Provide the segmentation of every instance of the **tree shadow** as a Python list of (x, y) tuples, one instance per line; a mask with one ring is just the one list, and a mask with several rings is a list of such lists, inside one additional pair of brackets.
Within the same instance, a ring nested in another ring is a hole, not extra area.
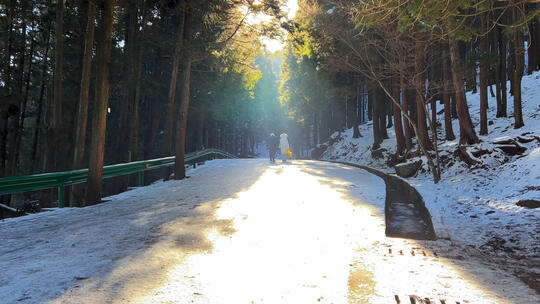
[[(147, 187), (138, 188), (110, 198), (110, 202), (85, 208), (67, 208), (43, 215), (30, 216), (22, 220), (0, 223), (2, 238), (0, 269), (3, 273), (0, 283), (0, 293), (7, 294), (2, 301), (28, 303), (42, 302), (59, 303), (123, 303), (142, 297), (167, 282), (168, 269), (193, 255), (211, 252), (213, 248), (208, 235), (215, 232), (219, 235), (229, 235), (235, 232), (232, 221), (217, 218), (215, 212), (223, 202), (249, 188), (267, 168), (263, 164), (249, 165), (249, 170), (237, 160), (215, 160), (212, 165), (202, 166), (191, 172), (191, 178), (180, 181), (159, 182)], [(11, 290), (9, 294), (2, 292), (3, 287)], [(224, 165), (226, 170), (215, 170)], [(48, 284), (53, 284), (52, 288), (47, 288)]]
[[(375, 251), (382, 256), (385, 262), (397, 258), (402, 258), (407, 255), (411, 258), (424, 260), (450, 270), (458, 280), (462, 280), (469, 286), (490, 294), (492, 298), (521, 301), (525, 298), (530, 299), (538, 299), (537, 294), (519, 281), (515, 276), (503, 270), (505, 268), (488, 260), (479, 252), (473, 248), (444, 239), (434, 240), (412, 240), (386, 237), (386, 241), (381, 244), (377, 243)], [(378, 197), (373, 201), (366, 201), (363, 194), (372, 191), (379, 191), (360, 184), (353, 183), (360, 175), (371, 174), (361, 169), (340, 164), (308, 161), (296, 163), (302, 171), (317, 177), (320, 184), (328, 186), (342, 194), (342, 197), (356, 206), (367, 205), (373, 216), (384, 219), (385, 197)], [(422, 271), (422, 265), (415, 266), (397, 263), (392, 271), (397, 274), (409, 271), (413, 272)], [(349, 287), (349, 292), (353, 294), (351, 297), (362, 303), (362, 294), (357, 292), (358, 288)], [(462, 303), (466, 300), (457, 289), (454, 293), (454, 299)], [(351, 268), (351, 279), (357, 277), (359, 267), (355, 263)], [(513, 281), (513, 286), (519, 286), (510, 293), (507, 285), (508, 281)], [(446, 303), (456, 303), (447, 298)], [(434, 274), (426, 272), (426, 278)], [(424, 295), (414, 295), (422, 299)], [(438, 301), (445, 298), (432, 298)], [(444, 286), (438, 286), (444, 292)], [(370, 298), (365, 295), (364, 300)], [(401, 296), (401, 301), (405, 300)], [(393, 298), (388, 299), (393, 302)]]

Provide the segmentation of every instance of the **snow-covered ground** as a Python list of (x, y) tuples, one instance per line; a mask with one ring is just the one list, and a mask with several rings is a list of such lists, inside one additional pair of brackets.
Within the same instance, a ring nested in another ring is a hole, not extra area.
[[(540, 140), (534, 140), (528, 143), (522, 143), (527, 149), (522, 156), (509, 156), (497, 149), (493, 143), (498, 140), (520, 136), (530, 138), (540, 135), (540, 72), (523, 77), (523, 109), (525, 126), (519, 129), (513, 129), (513, 97), (508, 96), (508, 118), (496, 118), (496, 99), (489, 96), (488, 120), (494, 124), (488, 126), (489, 132), (487, 136), (479, 136), (482, 142), (468, 149), (484, 149), (490, 152), (477, 158), (481, 164), (472, 168), (452, 155), (458, 146), (459, 128), (457, 118), (453, 122), (453, 130), (458, 139), (451, 141), (441, 141), (439, 149), (442, 161), (442, 180), (434, 185), (424, 157), (423, 166), (419, 174), (407, 180), (422, 194), (431, 213), (437, 234), (470, 255), (486, 258), (494, 259), (499, 267), (513, 271), (540, 290), (540, 209), (530, 209), (517, 206), (516, 202), (525, 199), (533, 199), (540, 200)], [(352, 139), (352, 129), (342, 132), (342, 139), (337, 140), (323, 155), (322, 159), (343, 160), (369, 166), (391, 173), (396, 172), (386, 164), (386, 156), (395, 152), (395, 136), (393, 128), (388, 129), (390, 139), (385, 140), (382, 145), (385, 157), (381, 159), (373, 159), (370, 148), (373, 141), (371, 123), (361, 126), (360, 130), (364, 137), (357, 139)], [(473, 122), (478, 133), (479, 127), (479, 94), (466, 93)], [(438, 128), (438, 138), (444, 138), (444, 126)], [(442, 112), (437, 120), (443, 122)], [(442, 110), (442, 105), (438, 105), (438, 110)]]
[(412, 296), (453, 303), (538, 303), (539, 297), (519, 280), (489, 263), (463, 257), (464, 253), (447, 240), (426, 242), (385, 237), (384, 208), (385, 186), (383, 180), (360, 169), (343, 165), (311, 161), (297, 161), (284, 165), (271, 165), (261, 159), (246, 160), (214, 160), (190, 172), (190, 178), (182, 181), (160, 182), (111, 197), (109, 202), (87, 208), (61, 209), (34, 215), (0, 221), (0, 291), (2, 303), (300, 303), (394, 303), (396, 294), (404, 304)]

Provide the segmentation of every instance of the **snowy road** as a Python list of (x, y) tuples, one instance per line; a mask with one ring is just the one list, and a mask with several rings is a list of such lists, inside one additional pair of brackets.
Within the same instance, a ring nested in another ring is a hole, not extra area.
[(59, 210), (0, 222), (0, 302), (5, 303), (334, 303), (395, 303), (396, 294), (404, 304), (409, 302), (409, 295), (454, 303), (539, 303), (540, 297), (514, 277), (483, 261), (470, 260), (466, 252), (453, 250), (451, 242), (443, 240), (432, 242), (386, 238), (384, 234), (384, 184), (382, 180), (362, 170), (343, 165), (299, 160), (286, 165), (270, 165), (264, 160), (219, 160), (210, 162), (190, 172), (191, 178), (183, 181), (161, 182), (112, 197), (110, 202), (86, 208)]

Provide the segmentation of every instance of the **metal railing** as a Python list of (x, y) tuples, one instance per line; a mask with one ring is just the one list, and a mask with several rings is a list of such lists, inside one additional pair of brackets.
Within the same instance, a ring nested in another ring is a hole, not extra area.
[[(72, 185), (86, 182), (88, 177), (88, 169), (80, 169), (78, 170), (48, 173), (0, 178), (0, 195), (11, 194), (33, 191), (58, 188), (58, 207), (63, 209), (65, 202), (65, 187)], [(103, 166), (103, 179), (138, 173), (138, 178), (139, 186), (144, 186), (144, 172), (174, 165), (175, 156), (169, 157)], [(205, 149), (203, 150), (189, 153), (185, 155), (185, 163), (194, 162), (199, 159), (215, 156), (229, 158), (238, 158), (227, 152), (216, 149)]]

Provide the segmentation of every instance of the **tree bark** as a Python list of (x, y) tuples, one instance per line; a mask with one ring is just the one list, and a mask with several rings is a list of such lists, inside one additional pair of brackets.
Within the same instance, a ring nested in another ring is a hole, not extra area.
[(426, 122), (425, 101), (424, 97), (425, 95), (425, 81), (424, 72), (425, 46), (424, 42), (419, 39), (415, 43), (415, 66), (414, 81), (416, 93), (416, 103), (417, 125), (419, 133), (419, 137), (423, 144), (425, 148), (429, 150), (433, 149), (431, 142), (428, 135)]
[(34, 132), (32, 147), (32, 171), (33, 173), (37, 171), (39, 167), (39, 161), (37, 157), (37, 153), (39, 141), (39, 135), (42, 128), (42, 117), (44, 101), (44, 97), (47, 84), (47, 72), (48, 66), (47, 61), (50, 47), (51, 21), (49, 21), (48, 26), (45, 33), (46, 37), (45, 51), (42, 62), (41, 80), (38, 107), (36, 122), (36, 126)]
[[(512, 68), (512, 74), (513, 78), (512, 87), (514, 103), (514, 129), (520, 128), (524, 126), (522, 111), (522, 104), (521, 83), (524, 70), (524, 63), (523, 34), (522, 30), (519, 28), (514, 31), (512, 45), (513, 45), (511, 55), (514, 58)], [(518, 22), (520, 19), (520, 14), (517, 7), (512, 8), (513, 22)]]
[(497, 112), (496, 117), (501, 117), (499, 116), (501, 109), (502, 101), (502, 97), (501, 90), (502, 92), (501, 77), (501, 68), (500, 64), (501, 58), (499, 43), (500, 44), (498, 32), (499, 32), (499, 26), (495, 26), (495, 28), (491, 33), (493, 41), (492, 44), (493, 51), (497, 58), (497, 62), (495, 66), (494, 77), (495, 77), (496, 93), (496, 108)]
[(502, 29), (499, 25), (497, 28), (498, 46), (499, 58), (498, 56), (499, 75), (498, 73), (499, 84), (501, 91), (501, 98), (500, 105), (498, 105), (496, 117), (507, 117), (507, 81), (508, 77), (507, 74), (507, 59), (506, 55), (507, 51), (507, 42), (503, 34)]
[(450, 59), (448, 53), (448, 45), (444, 45), (443, 48), (443, 94), (444, 112), (445, 134), (445, 140), (454, 140), (455, 136), (453, 131), (452, 120), (452, 111), (450, 99), (451, 95), (452, 87), (452, 83), (450, 67)]
[[(91, 76), (91, 68), (93, 51), (95, 27), (96, 6), (93, 2), (89, 1), (86, 34), (84, 45), (83, 63), (78, 105), (75, 143), (72, 169), (79, 169), (83, 168), (83, 162), (85, 151), (86, 133), (87, 129), (88, 113), (89, 95)], [(84, 185), (74, 185), (72, 189), (70, 202), (71, 202), (72, 207), (79, 206), (84, 198)]]
[[(21, 167), (18, 166), (20, 153), (22, 152), (20, 150), (22, 138), (24, 134), (24, 122), (26, 118), (27, 105), (28, 103), (30, 86), (30, 82), (32, 71), (35, 40), (31, 38), (30, 50), (29, 55), (29, 60), (28, 71), (26, 76), (24, 94), (21, 105), (20, 110), (19, 124), (16, 136), (16, 141), (14, 153), (14, 159), (12, 163), (12, 172), (16, 174), (17, 169)], [(21, 94), (23, 91), (21, 88)], [(21, 66), (24, 67), (24, 65)]]
[(146, 24), (146, 20), (147, 16), (143, 10), (143, 16), (141, 28), (137, 35), (136, 63), (135, 70), (135, 94), (132, 107), (132, 120), (130, 137), (130, 141), (131, 161), (141, 160), (140, 159), (138, 146), (139, 138), (139, 108), (141, 100), (141, 89), (142, 69), (144, 48), (144, 44)]
[(460, 129), (460, 145), (465, 143), (470, 144), (478, 143), (479, 140), (474, 130), (470, 116), (465, 95), (464, 86), (464, 78), (459, 66), (459, 55), (457, 41), (453, 38), (449, 38), (449, 46), (452, 70), (452, 75), (456, 100), (456, 105)]
[[(21, 39), (21, 47), (19, 51), (19, 62), (17, 70), (16, 79), (17, 83), (16, 84), (16, 88), (18, 92), (21, 97), (23, 95), (24, 83), (24, 71), (26, 47), (26, 39), (27, 25), (25, 13), (26, 9), (26, 1), (21, 1), (21, 20), (22, 18), (21, 31), (22, 36)], [(19, 107), (22, 108), (22, 105)], [(21, 102), (22, 104), (22, 99)]]
[(368, 90), (368, 99), (372, 105), (373, 129), (373, 137), (374, 141), (373, 146), (373, 150), (378, 149), (383, 140), (383, 136), (382, 134), (380, 121), (381, 109), (381, 103), (379, 91), (378, 87), (372, 84)]
[[(145, 158), (157, 157), (159, 153), (155, 146), (156, 138), (158, 135), (159, 130), (161, 113), (160, 104), (160, 86), (158, 85), (153, 88), (149, 121), (150, 121), (150, 125), (148, 139), (148, 144), (146, 148)], [(155, 67), (154, 74), (154, 78), (158, 84), (161, 80), (162, 63), (161, 56), (161, 50), (158, 48), (156, 51)]]
[(10, 89), (11, 85), (11, 66), (12, 46), (13, 38), (12, 40), (13, 33), (13, 29), (14, 21), (13, 23), (15, 4), (16, 6), (16, 0), (10, 0), (8, 8), (6, 9), (7, 13), (8, 26), (6, 38), (6, 51), (4, 67), (5, 67), (4, 78), (5, 87)]
[(175, 168), (174, 179), (179, 180), (185, 178), (185, 154), (187, 122), (190, 98), (191, 66), (191, 57), (187, 48), (184, 51), (184, 55), (182, 75), (182, 83), (183, 85), (182, 90), (180, 112), (180, 121), (177, 125), (176, 151), (175, 156)]
[[(183, 48), (184, 38), (185, 21), (186, 17), (184, 8), (180, 13), (180, 18), (178, 27), (176, 44), (173, 56), (173, 62), (170, 82), (169, 89), (167, 109), (167, 114), (165, 126), (165, 156), (173, 155), (173, 147), (174, 135), (173, 131), (174, 124), (175, 102), (175, 98), (178, 72), (182, 48)], [(168, 180), (170, 176), (170, 170), (166, 168), (164, 179)]]
[[(117, 135), (115, 139), (115, 163), (121, 163), (131, 161), (130, 146), (130, 120), (133, 108), (135, 95), (136, 63), (136, 57), (137, 53), (136, 49), (137, 43), (137, 39), (136, 34), (138, 30), (138, 3), (134, 0), (128, 0), (128, 17), (126, 26), (124, 52), (125, 56), (124, 65), (123, 97), (119, 111), (120, 116)], [(128, 186), (128, 176), (121, 176), (115, 179), (116, 191), (121, 192)]]
[[(400, 87), (402, 102), (402, 107), (404, 112), (408, 115), (408, 109), (409, 107), (407, 95), (407, 87), (404, 73), (402, 70), (400, 77)], [(404, 123), (405, 146), (407, 150), (411, 150), (412, 146), (412, 142), (413, 132), (410, 122), (407, 120), (405, 120)]]
[[(471, 83), (472, 93), (477, 93), (478, 84), (477, 83), (477, 74), (476, 65), (473, 65), (474, 68), (472, 69), (471, 78)], [(474, 46), (472, 42), (465, 43), (469, 49), (466, 53), (466, 57), (468, 55), (470, 56), (475, 50), (474, 51)]]
[[(538, 62), (539, 58), (538, 58), (540, 51), (538, 38), (540, 35), (538, 34), (539, 28), (539, 22), (537, 17), (530, 22), (528, 26), (529, 30), (528, 49), (528, 61), (527, 74), (532, 74), (532, 72), (536, 70), (538, 66)], [(535, 10), (534, 4), (531, 4), (531, 10)], [(540, 4), (536, 4), (536, 6), (540, 6)]]
[(405, 137), (403, 131), (402, 125), (401, 110), (397, 104), (400, 100), (400, 83), (395, 76), (392, 83), (392, 93), (395, 103), (392, 103), (393, 107), (394, 125), (395, 133), (396, 135), (397, 153), (400, 154), (406, 149), (405, 141)]
[(98, 62), (95, 101), (95, 107), (93, 112), (92, 129), (92, 135), (90, 149), (90, 154), (88, 180), (88, 184), (86, 196), (86, 204), (89, 205), (100, 203), (102, 194), (102, 175), (105, 144), (106, 119), (109, 94), (109, 71), (112, 43), (112, 36), (113, 16), (115, 0), (104, 1), (102, 9), (102, 25), (100, 29), (98, 44), (97, 57)]
[(387, 121), (386, 121), (388, 109), (387, 108), (387, 99), (385, 94), (379, 90), (381, 105), (380, 106), (380, 114), (379, 118), (380, 128), (382, 134), (383, 140), (389, 138), (387, 131)]
[[(487, 77), (488, 69), (487, 59), (488, 53), (488, 44), (487, 35), (481, 36), (480, 46), (480, 51), (481, 55), (480, 64), (480, 130), (479, 135), (487, 135), (488, 133), (487, 111), (488, 107)], [(482, 32), (486, 32), (488, 28), (487, 21), (488, 17), (485, 13), (481, 18), (482, 26)]]
[(55, 63), (53, 85), (53, 94), (54, 100), (49, 103), (49, 108), (47, 112), (48, 120), (47, 142), (44, 163), (44, 172), (50, 172), (57, 169), (56, 159), (56, 155), (59, 144), (59, 138), (61, 133), (62, 121), (62, 91), (63, 69), (63, 24), (64, 0), (58, 0), (56, 7), (56, 38)]
[(360, 105), (360, 100), (359, 102), (360, 96), (360, 84), (358, 83), (358, 79), (356, 79), (356, 99), (354, 103), (354, 108), (352, 111), (352, 116), (353, 138), (360, 138), (361, 136), (359, 129), (359, 115), (361, 110)]

